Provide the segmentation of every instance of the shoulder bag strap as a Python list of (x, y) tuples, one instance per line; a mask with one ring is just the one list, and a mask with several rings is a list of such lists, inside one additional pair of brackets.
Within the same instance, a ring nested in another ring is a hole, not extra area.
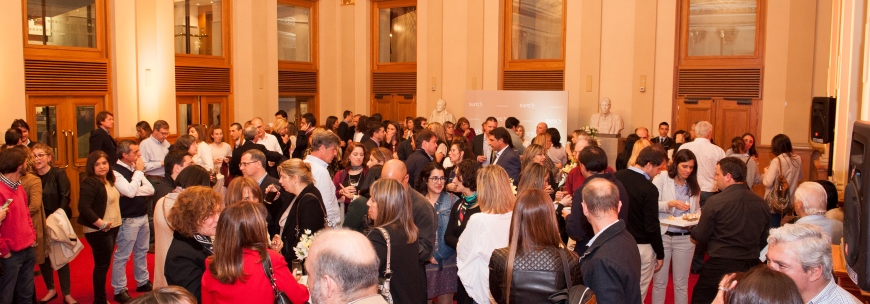
[(275, 280), (272, 274), (272, 269), (271, 258), (268, 254), (268, 252), (267, 251), (267, 256), (266, 258), (262, 263), (263, 268), (266, 275), (269, 280), (275, 294), (277, 294), (280, 292), (277, 287)]
[[(301, 201), (300, 203), (300, 207), (297, 207), (296, 218), (296, 225), (295, 229), (296, 233), (296, 237), (299, 238), (300, 234), (299, 221), (299, 209), (301, 206)], [(328, 226), (332, 227), (331, 226), (328, 220), (327, 214), (323, 205), (323, 203), (319, 203), (318, 205), (320, 206), (322, 211), (324, 215), (324, 222)], [(315, 197), (315, 201), (317, 199), (315, 195), (311, 193), (307, 193), (302, 197), (306, 197), (310, 195)], [(293, 207), (291, 206), (293, 205), (289, 206), (288, 205), (288, 210)], [(298, 197), (297, 200), (299, 200)]]
[(387, 249), (386, 266), (384, 274), (384, 278), (388, 280), (391, 278), (391, 274), (392, 274), (390, 263), (391, 251), (390, 238), (388, 233), (385, 228), (380, 227), (376, 228), (381, 232), (385, 239), (387, 245)]
[(562, 260), (564, 276), (565, 276), (566, 288), (570, 288), (573, 284), (569, 271), (569, 266), (566, 255), (563, 249), (562, 248), (558, 248), (559, 254)]

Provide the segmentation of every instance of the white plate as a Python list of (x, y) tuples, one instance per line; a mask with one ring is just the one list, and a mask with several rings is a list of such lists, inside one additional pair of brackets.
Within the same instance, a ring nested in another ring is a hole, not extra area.
[(677, 226), (682, 227), (689, 227), (693, 226), (698, 225), (699, 221), (688, 221), (684, 220), (680, 217), (676, 217), (674, 220), (664, 219), (660, 219), (660, 223), (664, 224)]

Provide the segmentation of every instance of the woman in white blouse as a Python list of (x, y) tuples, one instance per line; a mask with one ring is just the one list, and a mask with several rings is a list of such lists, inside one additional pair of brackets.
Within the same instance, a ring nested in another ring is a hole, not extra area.
[[(687, 213), (699, 213), (700, 187), (697, 180), (696, 157), (689, 149), (678, 150), (672, 163), (667, 167), (667, 171), (663, 171), (653, 179), (653, 183), (658, 189), (659, 220), (665, 220), (672, 216), (678, 218)], [(662, 239), (665, 255), (663, 262), (662, 269), (654, 274), (652, 304), (664, 303), (669, 274), (668, 267), (673, 266), (674, 303), (686, 304), (688, 300), (687, 291), (691, 262), (694, 255), (695, 247), (691, 240), (690, 231), (683, 227), (661, 224)]]
[(219, 168), (225, 160), (231, 156), (232, 152), (230, 145), (223, 141), (224, 136), (223, 131), (220, 125), (213, 125), (210, 130), (209, 136), (211, 139), (211, 144), (209, 145), (212, 155), (213, 160), (214, 168)]
[(489, 261), (494, 249), (508, 247), (509, 231), (515, 199), (509, 178), (505, 170), (498, 166), (488, 166), (479, 170), (477, 177), (477, 197), (481, 212), (471, 216), (466, 225), (465, 229), (459, 238), (457, 245), (457, 262), (459, 278), (469, 296), (477, 303), (490, 303), (489, 272)]
[(192, 136), (196, 139), (197, 151), (199, 152), (192, 156), (193, 164), (199, 165), (206, 169), (207, 171), (212, 172), (214, 168), (214, 159), (212, 156), (212, 151), (209, 145), (206, 141), (206, 136), (207, 134), (204, 127), (199, 124), (192, 124), (188, 126), (188, 135)]
[[(794, 154), (791, 142), (789, 137), (783, 134), (778, 134), (772, 139), (771, 148), (775, 158), (771, 161), (769, 166), (765, 170), (763, 181), (765, 188), (765, 197), (772, 191), (776, 181), (780, 175), (783, 175), (790, 186), (789, 191), (790, 201), (794, 203), (794, 193), (797, 188), (798, 183), (802, 178), (802, 160), (798, 155)], [(772, 212), (771, 219), (771, 228), (775, 228), (780, 226), (782, 214)]]

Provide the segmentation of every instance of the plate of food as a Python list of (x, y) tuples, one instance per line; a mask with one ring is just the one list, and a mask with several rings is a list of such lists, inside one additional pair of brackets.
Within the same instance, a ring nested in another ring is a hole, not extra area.
[(659, 223), (683, 227), (687, 227), (694, 226), (698, 224), (700, 218), (700, 214), (687, 213), (681, 216), (670, 216), (666, 219), (661, 219)]

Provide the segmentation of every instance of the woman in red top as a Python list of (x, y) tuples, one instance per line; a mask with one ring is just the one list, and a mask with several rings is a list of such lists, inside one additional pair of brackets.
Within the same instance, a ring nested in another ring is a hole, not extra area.
[(206, 270), (202, 279), (202, 303), (273, 303), (275, 294), (261, 264), (267, 259), (271, 260), (274, 278), (279, 289), (287, 294), (292, 303), (305, 303), (309, 298), (309, 292), (305, 286), (297, 282), (291, 273), (282, 255), (270, 249), (270, 243), (266, 226), (266, 209), (261, 203), (239, 202), (231, 205), (222, 212), (216, 230), (217, 237), (214, 243), (214, 255), (206, 261)]

